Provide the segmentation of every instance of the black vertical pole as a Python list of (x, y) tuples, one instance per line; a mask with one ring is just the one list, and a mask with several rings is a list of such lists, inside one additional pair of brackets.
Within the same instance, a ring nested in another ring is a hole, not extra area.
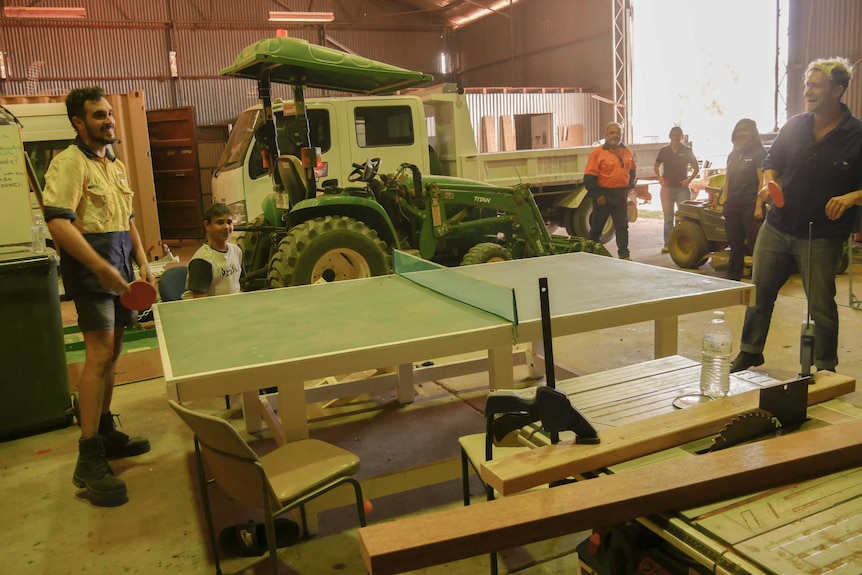
[[(555, 367), (553, 353), (553, 346), (551, 328), (551, 319), (549, 307), (549, 291), (547, 278), (539, 278), (539, 288), (541, 315), (543, 337), (546, 384), (550, 388), (555, 389)], [(559, 442), (559, 433), (554, 432), (550, 434), (551, 443), (555, 444)]]

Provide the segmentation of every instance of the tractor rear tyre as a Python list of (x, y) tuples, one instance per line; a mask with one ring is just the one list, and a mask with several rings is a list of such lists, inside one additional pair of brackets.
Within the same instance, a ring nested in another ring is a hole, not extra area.
[[(590, 197), (585, 197), (577, 208), (571, 209), (567, 209), (564, 218), (564, 223), (567, 233), (571, 236), (578, 236), (589, 240), (590, 234), (590, 219), (593, 209), (593, 199)], [(602, 231), (599, 242), (605, 244), (611, 241), (615, 234), (612, 218), (608, 218)]]
[(389, 259), (386, 243), (379, 239), (376, 232), (365, 224), (352, 218), (337, 216), (326, 216), (307, 221), (292, 228), (280, 243), (269, 264), (268, 283), (271, 288), (354, 279), (387, 274), (390, 270)]
[(459, 265), (464, 266), (493, 262), (513, 260), (511, 252), (501, 245), (491, 242), (487, 242), (478, 244), (469, 249)]
[[(242, 249), (243, 255), (243, 266), (247, 274), (252, 272), (265, 266), (269, 258), (270, 247), (271, 243), (271, 234), (263, 232), (243, 232), (238, 238), (236, 243)], [(263, 226), (267, 225), (264, 214), (259, 214), (251, 223), (252, 226)]]
[(697, 269), (707, 261), (709, 252), (707, 239), (702, 228), (693, 222), (687, 221), (682, 221), (675, 226), (670, 234), (669, 245), (669, 252), (672, 259), (678, 266), (687, 269)]

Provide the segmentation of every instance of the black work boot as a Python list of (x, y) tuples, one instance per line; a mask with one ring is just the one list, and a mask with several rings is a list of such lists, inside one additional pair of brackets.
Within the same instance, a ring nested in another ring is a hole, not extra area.
[(73, 484), (79, 488), (86, 488), (91, 502), (98, 506), (116, 506), (121, 505), (128, 501), (127, 489), (125, 483), (114, 475), (105, 455), (104, 439), (97, 435), (89, 439), (79, 438), (79, 455), (73, 478)]
[(733, 373), (746, 370), (752, 367), (762, 366), (765, 361), (764, 357), (762, 353), (756, 353), (741, 351), (732, 362), (730, 368), (730, 372)]
[(116, 416), (109, 412), (101, 415), (98, 433), (104, 440), (104, 447), (106, 456), (110, 459), (128, 457), (142, 454), (150, 451), (151, 447), (149, 441), (143, 437), (131, 437), (117, 429), (114, 420)]

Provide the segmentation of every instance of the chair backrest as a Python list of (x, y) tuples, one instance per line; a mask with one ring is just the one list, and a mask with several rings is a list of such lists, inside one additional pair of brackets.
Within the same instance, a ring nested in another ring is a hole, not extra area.
[(159, 279), (158, 286), (159, 295), (162, 301), (176, 301), (181, 299), (184, 292), (188, 271), (187, 266), (173, 266), (175, 267), (166, 268)]
[(712, 203), (718, 207), (723, 206), (726, 199), (723, 190), (725, 182), (726, 174), (715, 174), (708, 179), (706, 190)]
[[(265, 506), (262, 487), (265, 476), (256, 454), (234, 428), (226, 421), (220, 418), (188, 409), (169, 399), (169, 405), (180, 417), (193, 432), (205, 458), (212, 477), (225, 493), (243, 503), (260, 508)], [(276, 509), (278, 500), (268, 480), (266, 480), (270, 506)]]
[(276, 165), (291, 206), (296, 204), (306, 198), (308, 185), (305, 170), (299, 158), (292, 155), (280, 155), (277, 160)]

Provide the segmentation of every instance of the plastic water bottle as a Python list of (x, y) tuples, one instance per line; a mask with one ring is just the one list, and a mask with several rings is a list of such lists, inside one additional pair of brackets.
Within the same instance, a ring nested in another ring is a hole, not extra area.
[(31, 247), (31, 251), (35, 253), (44, 253), (46, 250), (46, 242), (47, 228), (45, 223), (41, 214), (35, 216), (33, 224), (31, 226), (31, 236), (32, 240)]
[(732, 331), (725, 321), (723, 311), (714, 311), (712, 320), (703, 333), (702, 346), (702, 360), (700, 384), (701, 393), (714, 398), (723, 397), (729, 393), (730, 381), (730, 367), (733, 337)]

